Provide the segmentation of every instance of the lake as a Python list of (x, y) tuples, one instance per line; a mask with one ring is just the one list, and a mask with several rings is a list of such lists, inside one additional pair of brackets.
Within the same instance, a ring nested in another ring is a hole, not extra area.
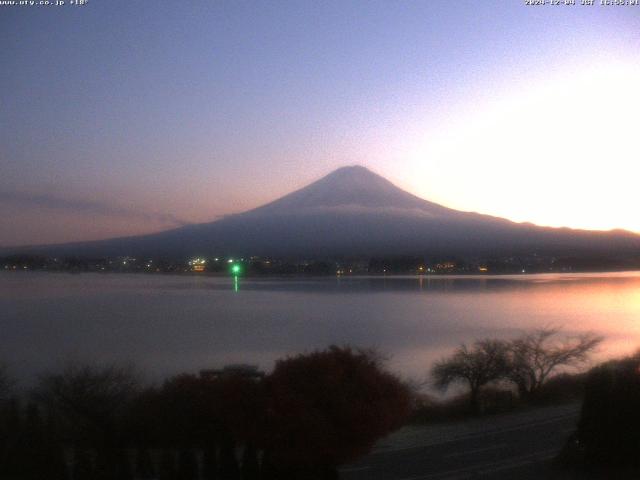
[(562, 327), (568, 333), (591, 331), (607, 336), (596, 358), (629, 353), (640, 347), (640, 273), (556, 274), (500, 276), (445, 276), (290, 278), (240, 278), (236, 285), (232, 278), (136, 274), (78, 274), (34, 272), (1, 272), (0, 277), (0, 356), (16, 375), (28, 378), (43, 370), (54, 369), (69, 361), (102, 361), (133, 362), (153, 378), (172, 373), (218, 367), (231, 363), (250, 363), (269, 371), (277, 358), (337, 344), (372, 347), (389, 356), (389, 367), (403, 376), (423, 380), (432, 362), (464, 342), (487, 336), (509, 338), (530, 329), (546, 326)]

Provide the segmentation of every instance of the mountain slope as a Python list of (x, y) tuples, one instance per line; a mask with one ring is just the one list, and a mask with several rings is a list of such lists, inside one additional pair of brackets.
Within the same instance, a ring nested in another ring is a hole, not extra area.
[(536, 252), (549, 255), (599, 255), (640, 254), (640, 236), (625, 232), (597, 232), (539, 227), (529, 224), (519, 224), (506, 220), (481, 214), (457, 211), (422, 199), (400, 189), (382, 177), (362, 167), (344, 167), (309, 185), (266, 205), (210, 223), (187, 226), (157, 234), (46, 247), (31, 247), (30, 251), (60, 255), (71, 254), (89, 256), (137, 255), (179, 257), (194, 255), (246, 255), (297, 256), (364, 255), (459, 255), (463, 256), (506, 255)]

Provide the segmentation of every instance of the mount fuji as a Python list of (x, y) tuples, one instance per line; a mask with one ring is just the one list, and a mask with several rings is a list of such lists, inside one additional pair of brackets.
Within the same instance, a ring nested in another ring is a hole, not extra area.
[(241, 255), (317, 257), (347, 255), (419, 255), (500, 256), (536, 253), (547, 255), (591, 255), (610, 256), (629, 255), (640, 256), (640, 235), (620, 230), (606, 232), (542, 227), (476, 213), (458, 211), (424, 200), (397, 187), (382, 177), (361, 166), (349, 166), (336, 170), (312, 184), (265, 205), (239, 214), (231, 215), (210, 223), (195, 224), (153, 234), (96, 241), (32, 247), (10, 250), (62, 255), (97, 256), (144, 255), (148, 256), (181, 257), (196, 255)]

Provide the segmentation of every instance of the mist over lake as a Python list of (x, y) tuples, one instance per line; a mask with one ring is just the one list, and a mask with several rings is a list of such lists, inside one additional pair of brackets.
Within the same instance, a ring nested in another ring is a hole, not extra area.
[(376, 348), (390, 357), (389, 366), (404, 377), (423, 378), (433, 361), (461, 343), (485, 336), (508, 338), (530, 329), (546, 326), (562, 327), (568, 333), (594, 331), (607, 337), (596, 358), (629, 353), (640, 347), (640, 273), (523, 275), (519, 276), (448, 276), (282, 278), (240, 278), (237, 285), (228, 277), (127, 274), (70, 274), (19, 272), (0, 273), (0, 359), (4, 359), (14, 374), (27, 378), (44, 370), (54, 369), (68, 361), (133, 362), (153, 379), (172, 373), (218, 367), (231, 363), (250, 363), (269, 371), (277, 358), (337, 344)]

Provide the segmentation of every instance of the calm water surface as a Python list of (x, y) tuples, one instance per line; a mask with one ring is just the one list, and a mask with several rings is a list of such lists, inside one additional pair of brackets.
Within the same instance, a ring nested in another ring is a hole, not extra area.
[(269, 370), (276, 358), (334, 344), (348, 344), (376, 348), (390, 356), (390, 367), (404, 376), (423, 378), (432, 362), (462, 342), (485, 336), (509, 338), (527, 329), (550, 325), (562, 327), (568, 332), (595, 331), (607, 336), (598, 358), (628, 353), (640, 347), (640, 273), (459, 277), (366, 277), (299, 279), (240, 279), (236, 288), (232, 279), (191, 276), (102, 274), (58, 274), (25, 272), (0, 273), (0, 355), (18, 375), (31, 375), (42, 370), (55, 368), (70, 360), (132, 361), (155, 376), (233, 363), (252, 363)]

